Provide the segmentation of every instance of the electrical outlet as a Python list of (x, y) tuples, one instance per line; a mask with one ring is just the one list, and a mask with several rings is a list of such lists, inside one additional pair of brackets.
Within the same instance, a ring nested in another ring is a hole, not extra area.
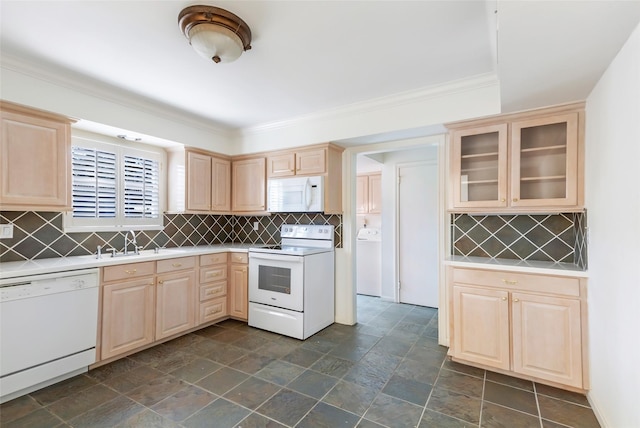
[(13, 225), (14, 224), (10, 223), (8, 224), (4, 224), (0, 225), (0, 239), (9, 239), (13, 238)]
[(259, 222), (257, 221), (256, 220), (253, 224), (253, 229), (254, 231), (258, 231), (259, 229)]

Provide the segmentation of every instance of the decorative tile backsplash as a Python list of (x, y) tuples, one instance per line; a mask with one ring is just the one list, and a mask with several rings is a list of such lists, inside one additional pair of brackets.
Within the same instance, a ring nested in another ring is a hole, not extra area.
[(586, 236), (586, 213), (568, 213), (566, 214), (540, 215), (484, 215), (452, 214), (452, 254), (456, 255), (557, 262), (574, 263), (586, 270), (587, 259)]
[[(335, 226), (335, 247), (341, 247), (342, 217), (338, 215), (308, 214), (274, 214), (270, 216), (255, 217), (185, 214), (164, 214), (164, 229), (160, 231), (137, 231), (137, 244), (145, 249), (152, 249), (156, 247), (176, 247), (228, 243), (233, 242), (251, 244), (274, 244), (280, 242), (279, 227), (283, 224), (331, 224)], [(18, 261), (68, 256), (90, 255), (95, 253), (97, 245), (107, 248), (112, 247), (122, 251), (124, 244), (124, 232), (105, 232), (63, 233), (63, 213), (43, 212), (7, 212), (0, 212), (0, 223), (14, 223), (14, 238), (0, 240), (0, 262)], [(253, 231), (253, 225), (256, 220), (259, 224), (258, 231)]]

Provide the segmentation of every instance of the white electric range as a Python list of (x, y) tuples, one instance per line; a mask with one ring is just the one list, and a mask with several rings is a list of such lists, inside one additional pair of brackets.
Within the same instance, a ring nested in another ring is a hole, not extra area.
[(281, 245), (249, 248), (249, 307), (248, 322), (251, 326), (303, 340), (333, 323), (335, 310), (334, 251), (334, 227), (325, 225), (281, 225)]

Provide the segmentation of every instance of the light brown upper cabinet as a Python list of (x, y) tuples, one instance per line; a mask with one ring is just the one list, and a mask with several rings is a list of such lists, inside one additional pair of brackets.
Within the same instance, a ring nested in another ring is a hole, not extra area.
[(381, 213), (382, 202), (381, 177), (381, 173), (371, 173), (369, 174), (362, 174), (357, 176), (357, 187), (356, 196), (357, 214), (377, 214)]
[(71, 186), (70, 125), (72, 120), (66, 117), (1, 101), (0, 105), (2, 125), (0, 144), (1, 171), (0, 176), (0, 206), (2, 210), (12, 211), (67, 211), (71, 209)]
[(324, 176), (324, 186), (325, 190), (324, 199), (324, 213), (329, 214), (342, 214), (342, 156), (343, 148), (330, 143), (314, 145), (267, 153), (266, 160), (266, 168), (267, 178), (277, 178), (297, 176)]
[(232, 163), (232, 211), (235, 213), (255, 213), (257, 214), (266, 212), (266, 190), (265, 167), (265, 157), (252, 157), (250, 158), (234, 159)]
[(301, 148), (283, 152), (275, 152), (267, 156), (267, 175), (269, 178), (274, 177), (285, 177), (299, 175), (323, 175), (327, 173), (327, 164), (334, 161), (333, 153), (331, 153), (332, 158), (329, 162), (330, 150), (329, 145), (322, 145), (322, 147), (316, 147), (308, 149)]
[(227, 213), (231, 210), (231, 161), (221, 156), (190, 151), (187, 151), (187, 156), (186, 211), (199, 211)]
[(231, 212), (231, 161), (229, 157), (215, 153), (192, 148), (188, 148), (184, 150), (172, 151), (168, 153), (169, 164), (168, 211), (173, 212), (202, 213), (227, 214)]
[(450, 167), (450, 210), (457, 212), (558, 212), (579, 211), (583, 210), (584, 178), (584, 103), (575, 103), (531, 111), (451, 124), (446, 125), (451, 130)]

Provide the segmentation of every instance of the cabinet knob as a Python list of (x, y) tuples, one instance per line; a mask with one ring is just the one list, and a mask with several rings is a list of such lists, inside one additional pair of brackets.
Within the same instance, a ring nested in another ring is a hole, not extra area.
[(501, 299), (502, 301), (506, 301), (507, 299), (507, 297), (502, 297)]
[(506, 198), (501, 198), (500, 202), (501, 201), (502, 202), (506, 202)]
[(517, 198), (513, 198), (513, 202), (517, 202), (520, 200)]
[(165, 282), (163, 280), (159, 280), (158, 283), (158, 284), (162, 284)]
[(513, 301), (514, 302), (519, 302), (519, 299), (518, 298), (514, 298)]

